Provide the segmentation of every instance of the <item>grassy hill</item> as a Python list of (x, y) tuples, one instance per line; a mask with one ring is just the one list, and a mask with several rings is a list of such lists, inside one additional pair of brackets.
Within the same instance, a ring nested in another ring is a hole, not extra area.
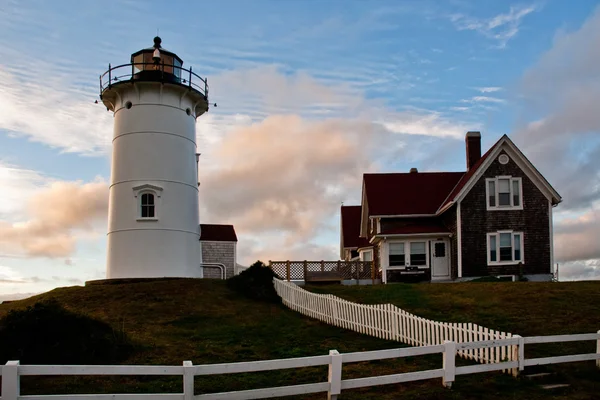
[[(178, 279), (62, 288), (28, 299), (0, 305), (0, 318), (12, 309), (21, 309), (45, 299), (55, 299), (67, 309), (87, 315), (110, 324), (118, 331), (124, 331), (134, 342), (136, 350), (123, 364), (181, 365), (182, 361), (189, 360), (196, 364), (261, 360), (327, 354), (330, 349), (346, 352), (401, 347), (399, 343), (377, 339), (323, 324), (300, 315), (282, 306), (248, 300), (231, 291), (220, 281)], [(479, 284), (397, 285), (366, 287), (322, 287), (318, 289), (365, 302), (394, 302), (412, 312), (441, 320), (470, 321), (524, 335), (537, 334), (592, 332), (600, 329), (600, 283), (549, 284), (545, 286), (530, 284)], [(548, 394), (533, 384), (496, 373), (459, 376), (452, 391), (442, 388), (440, 379), (344, 392), (343, 399), (394, 399), (402, 395), (405, 399), (548, 398)], [(181, 392), (181, 380), (177, 378), (135, 377), (23, 377), (22, 394)], [(324, 381), (327, 375), (326, 366), (302, 369), (196, 378), (197, 393), (202, 393)], [(344, 365), (344, 378), (362, 377), (377, 374), (388, 374), (441, 367), (441, 357), (437, 355)], [(566, 377), (574, 383), (571, 389), (558, 394), (553, 398), (592, 399), (599, 391), (600, 373), (589, 363), (571, 364)], [(526, 316), (536, 313), (530, 320), (538, 329), (526, 323)], [(296, 398), (325, 398), (323, 394)]]

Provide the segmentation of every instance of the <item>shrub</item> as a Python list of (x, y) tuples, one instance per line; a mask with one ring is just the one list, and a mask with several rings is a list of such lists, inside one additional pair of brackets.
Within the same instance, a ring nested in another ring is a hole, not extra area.
[(227, 286), (251, 299), (260, 300), (275, 303), (280, 303), (281, 299), (276, 292), (273, 283), (273, 278), (276, 276), (270, 268), (264, 265), (261, 261), (257, 261), (247, 269), (241, 273), (227, 280)]
[(81, 314), (74, 313), (65, 309), (55, 299), (37, 303), (22, 310), (12, 310), (0, 320), (0, 361), (3, 365), (7, 360), (19, 360), (25, 364), (111, 364), (122, 360), (131, 353), (132, 347), (124, 332), (115, 332), (110, 325)]

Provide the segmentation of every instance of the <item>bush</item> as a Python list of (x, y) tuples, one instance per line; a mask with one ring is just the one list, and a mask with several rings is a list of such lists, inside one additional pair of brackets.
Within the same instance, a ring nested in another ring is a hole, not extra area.
[(84, 315), (74, 313), (66, 310), (55, 299), (38, 303), (23, 310), (12, 310), (0, 320), (0, 361), (3, 365), (7, 360), (18, 360), (25, 364), (111, 364), (122, 360), (131, 353), (132, 347), (124, 332), (115, 332), (110, 325)]
[(249, 298), (274, 303), (280, 303), (281, 299), (276, 292), (273, 283), (273, 278), (276, 276), (270, 268), (264, 265), (261, 261), (257, 261), (247, 269), (241, 273), (227, 280), (227, 286)]

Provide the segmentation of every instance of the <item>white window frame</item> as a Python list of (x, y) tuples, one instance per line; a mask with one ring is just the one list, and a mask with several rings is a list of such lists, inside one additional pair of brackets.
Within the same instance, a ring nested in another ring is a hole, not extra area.
[[(519, 231), (505, 230), (501, 230), (496, 232), (487, 233), (486, 247), (487, 257), (487, 262), (488, 266), (505, 265), (514, 265), (520, 262), (524, 264), (525, 263), (524, 252), (524, 233)], [(511, 235), (512, 261), (500, 261), (500, 234), (509, 232)], [(515, 235), (520, 235), (520, 260), (515, 260)], [(495, 237), (496, 245), (496, 261), (491, 261), (491, 249), (490, 247), (491, 237)]]
[[(134, 209), (136, 221), (159, 221), (161, 197), (163, 189), (160, 187), (148, 184), (144, 184), (133, 188), (134, 192), (134, 197), (135, 205)], [(143, 194), (150, 194), (154, 195), (154, 217), (142, 217), (142, 206), (141, 202)]]
[[(486, 188), (486, 206), (487, 210), (523, 210), (523, 199), (522, 178), (518, 177), (506, 176), (497, 176), (494, 178), (486, 178), (485, 182)], [(498, 191), (499, 187), (498, 180), (508, 179), (510, 183), (509, 182), (510, 196), (510, 205), (504, 206), (499, 205), (499, 193)], [(517, 206), (514, 205), (513, 187), (513, 182), (518, 182), (519, 192), (519, 205)], [(489, 182), (494, 182), (495, 194), (494, 192), (495, 200), (495, 206), (491, 206), (489, 200), (491, 194), (489, 190)]]
[[(404, 269), (408, 266), (413, 266), (410, 262), (410, 258), (411, 254), (410, 251), (411, 247), (411, 243), (425, 243), (425, 247), (426, 265), (414, 265), (420, 269), (428, 269), (431, 267), (430, 262), (430, 258), (429, 239), (414, 239), (416, 240), (395, 241), (391, 241), (386, 244), (388, 244), (387, 259), (386, 258), (387, 269), (393, 270), (394, 269)], [(405, 265), (397, 265), (395, 266), (389, 265), (389, 255), (390, 257), (389, 246), (391, 244), (397, 244), (400, 243), (404, 243), (404, 247)]]
[[(371, 249), (369, 250), (365, 250), (360, 252), (360, 260), (363, 261), (373, 261), (373, 250)], [(370, 254), (371, 256), (371, 260), (365, 260), (365, 254)]]

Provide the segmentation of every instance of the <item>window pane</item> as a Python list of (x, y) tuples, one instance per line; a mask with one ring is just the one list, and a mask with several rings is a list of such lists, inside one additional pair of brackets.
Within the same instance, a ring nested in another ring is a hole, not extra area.
[(510, 180), (508, 179), (499, 179), (498, 182), (498, 189), (499, 193), (509, 193), (510, 191), (510, 185), (509, 187)]
[(520, 194), (519, 181), (517, 180), (513, 180), (512, 184), (513, 188), (512, 192), (513, 200), (513, 205), (515, 206), (519, 206), (520, 204)]
[(512, 250), (512, 233), (500, 233), (500, 261), (512, 261), (513, 257)]
[(404, 243), (390, 243), (389, 246), (389, 251), (390, 255), (393, 254), (398, 255), (402, 255), (405, 253), (404, 250)]
[(495, 262), (497, 261), (497, 253), (495, 249), (495, 248), (490, 251), (490, 261)]
[(414, 265), (421, 266), (428, 264), (426, 262), (426, 254), (411, 254), (411, 255), (410, 265)]
[(149, 210), (148, 213), (148, 217), (153, 218), (155, 215), (154, 210), (155, 212), (155, 207), (153, 206), (148, 206)]
[(426, 243), (424, 242), (413, 242), (410, 244), (411, 248), (411, 254), (425, 254), (426, 247)]
[(490, 236), (490, 261), (497, 261), (496, 246), (496, 236), (494, 235), (495, 236)]
[(410, 249), (411, 253), (410, 258), (410, 265), (427, 265), (426, 258), (426, 242), (414, 242), (410, 244)]
[(500, 250), (500, 261), (512, 261), (512, 247), (501, 247)]
[(510, 247), (512, 246), (511, 239), (512, 241), (511, 235), (512, 237), (511, 233), (500, 233), (500, 247)]
[(496, 200), (495, 185), (495, 181), (489, 181), (488, 184), (488, 198), (489, 206), (494, 207), (496, 206)]
[(510, 206), (510, 193), (499, 193), (498, 195), (499, 205), (502, 206)]
[(404, 266), (405, 264), (405, 257), (402, 253), (402, 255), (396, 255), (390, 254), (389, 259), (389, 265), (392, 266)]
[(363, 261), (372, 261), (372, 252), (370, 251), (366, 251), (368, 252), (363, 252)]
[(515, 234), (514, 237), (514, 260), (516, 261), (520, 261), (521, 259), (521, 235), (519, 234)]
[(145, 218), (148, 217), (148, 206), (143, 205), (141, 208), (141, 217)]
[(446, 246), (445, 248), (445, 243), (441, 242), (439, 242), (434, 244), (434, 256), (439, 258), (444, 257), (446, 256), (445, 252)]

